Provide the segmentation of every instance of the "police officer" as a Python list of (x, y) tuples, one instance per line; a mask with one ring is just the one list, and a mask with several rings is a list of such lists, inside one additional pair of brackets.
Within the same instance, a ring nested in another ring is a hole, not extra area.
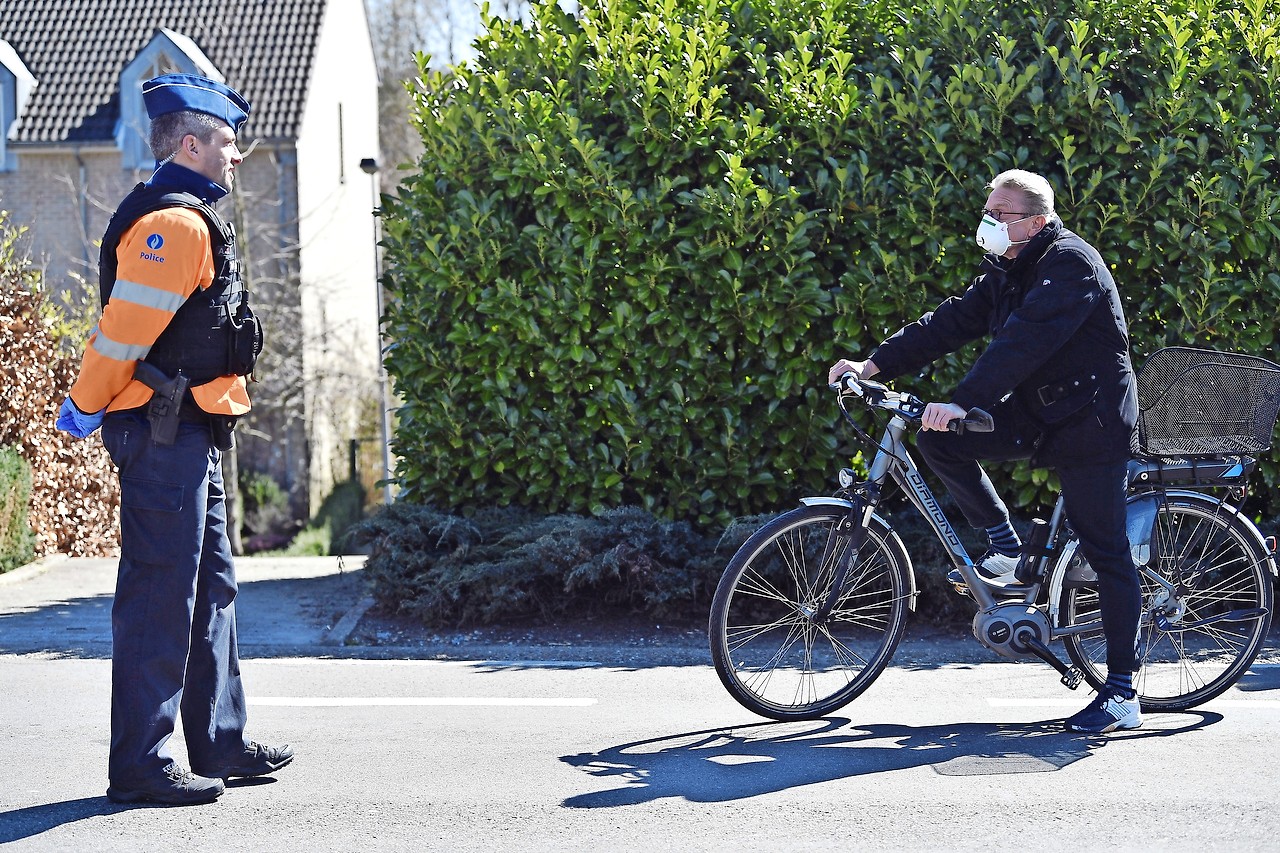
[[(1141, 605), (1140, 583), (1126, 539), (1126, 464), (1134, 447), (1137, 401), (1126, 324), (1115, 282), (1096, 249), (1064, 227), (1055, 212), (1053, 189), (1041, 175), (1010, 169), (991, 181), (976, 240), (986, 253), (978, 276), (962, 295), (951, 298), (884, 341), (866, 361), (840, 360), (828, 370), (830, 383), (849, 371), (863, 378), (907, 375), (977, 339), (991, 339), (947, 403), (931, 401), (924, 410), (917, 449), (943, 482), (970, 524), (987, 532), (990, 548), (977, 562), (979, 576), (998, 593), (1017, 583), (1014, 576), (1021, 545), (1005, 506), (976, 460), (1026, 460), (1058, 470), (1066, 514), (1098, 579), (1100, 606), (1107, 646), (1108, 681), (1093, 703), (1066, 721), (1067, 729), (1089, 733), (1139, 727), (1142, 719), (1131, 678), (1140, 667), (1135, 649)], [(946, 433), (948, 423), (976, 406), (994, 415), (995, 433)], [(957, 571), (952, 582), (963, 585)]]
[[(100, 252), (100, 285), (104, 309), (56, 426), (82, 439), (102, 426), (102, 440), (119, 471), (121, 490), (121, 554), (112, 614), (112, 691), (108, 797), (115, 802), (199, 803), (221, 796), (226, 778), (271, 774), (293, 760), (289, 746), (266, 747), (245, 738), (246, 706), (239, 670), (234, 601), (238, 590), (228, 537), (220, 454), (231, 447), (231, 427), (250, 407), (245, 380), (261, 347), (261, 329), (250, 311), (237, 260), (234, 230), (211, 207), (231, 190), (235, 167), (243, 160), (236, 140), (251, 107), (238, 93), (214, 79), (172, 73), (145, 82), (142, 93), (151, 123), (150, 145), (159, 163), (153, 176), (130, 193), (110, 221)], [(175, 761), (167, 745), (180, 713), (191, 772)]]

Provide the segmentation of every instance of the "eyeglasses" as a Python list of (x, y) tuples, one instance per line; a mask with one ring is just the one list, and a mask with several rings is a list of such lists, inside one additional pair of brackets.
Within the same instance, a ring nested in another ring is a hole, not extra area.
[(1010, 211), (1002, 211), (983, 208), (982, 213), (993, 218), (998, 222), (1003, 222), (1003, 216), (1007, 215), (1024, 216), (1033, 215), (1026, 212)]

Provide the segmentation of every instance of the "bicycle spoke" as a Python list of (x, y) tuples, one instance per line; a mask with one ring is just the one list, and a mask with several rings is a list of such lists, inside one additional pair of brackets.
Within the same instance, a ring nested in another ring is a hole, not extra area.
[(777, 545), (780, 559), (787, 568), (791, 577), (793, 587), (799, 592), (809, 593), (805, 569), (805, 558), (803, 544), (798, 538), (798, 534), (793, 533), (778, 540)]
[(727, 631), (728, 647), (731, 653), (757, 639), (785, 626), (797, 626), (801, 623), (799, 618), (784, 618), (771, 623), (756, 625), (737, 625)]
[(852, 648), (834, 636), (828, 626), (822, 626), (818, 629), (828, 640), (832, 644), (833, 651), (842, 662), (848, 665), (866, 666), (870, 662)]
[(792, 596), (788, 596), (780, 590), (766, 578), (756, 572), (752, 572), (748, 575), (744, 575), (738, 591), (745, 596), (783, 603), (792, 604), (797, 603)]
[(744, 671), (762, 675), (766, 683), (775, 671), (781, 664), (789, 649), (793, 646), (800, 635), (799, 626), (795, 625), (789, 630), (785, 639), (766, 661), (757, 666), (749, 667), (744, 667)]

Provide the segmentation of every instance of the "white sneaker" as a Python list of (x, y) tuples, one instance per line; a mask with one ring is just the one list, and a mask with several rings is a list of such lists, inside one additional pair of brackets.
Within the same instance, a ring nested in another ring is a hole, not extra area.
[(989, 549), (975, 564), (978, 573), (983, 579), (1000, 586), (1017, 583), (1015, 573), (1020, 560), (1020, 556), (1008, 556)]
[(1132, 698), (1125, 698), (1115, 693), (1110, 693), (1104, 689), (1089, 705), (1066, 720), (1063, 726), (1069, 731), (1098, 734), (1119, 730), (1138, 729), (1142, 724), (1140, 703), (1136, 696)]
[[(998, 591), (1012, 587), (1025, 589), (1018, 583), (1015, 573), (1021, 557), (1004, 555), (989, 549), (975, 564), (978, 575), (987, 585)], [(951, 569), (948, 574), (948, 581), (952, 583), (956, 590), (962, 594), (969, 595), (968, 586), (958, 569)]]

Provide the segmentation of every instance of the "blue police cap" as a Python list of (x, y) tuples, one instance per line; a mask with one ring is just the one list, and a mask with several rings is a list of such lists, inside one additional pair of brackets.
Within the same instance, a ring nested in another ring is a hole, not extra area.
[(211, 115), (224, 121), (238, 134), (248, 117), (250, 105), (240, 94), (218, 81), (201, 76), (185, 74), (166, 74), (144, 82), (142, 88), (143, 99), (150, 119), (178, 111), (192, 111)]

